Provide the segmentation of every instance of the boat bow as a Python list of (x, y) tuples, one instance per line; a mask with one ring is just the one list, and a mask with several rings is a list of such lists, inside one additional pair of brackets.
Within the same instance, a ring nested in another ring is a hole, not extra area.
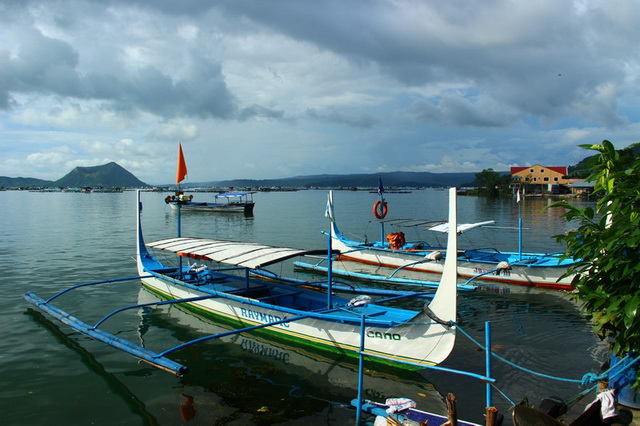
[[(454, 256), (445, 256), (445, 262), (444, 269), (438, 289), (434, 298), (428, 307), (438, 319), (447, 322), (455, 322), (457, 313), (457, 258)], [(449, 226), (453, 229), (457, 229), (457, 209), (456, 188), (450, 188), (449, 197)], [(449, 231), (447, 243), (447, 253), (457, 253), (457, 234)]]

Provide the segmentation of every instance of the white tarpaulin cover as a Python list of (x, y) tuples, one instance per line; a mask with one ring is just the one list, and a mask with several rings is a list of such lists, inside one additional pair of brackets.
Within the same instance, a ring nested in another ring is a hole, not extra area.
[[(461, 224), (457, 226), (457, 233), (460, 234), (471, 229), (482, 226), (487, 225), (493, 224), (495, 223), (494, 219), (493, 220), (475, 223)], [(428, 228), (429, 230), (444, 233), (448, 233), (449, 229), (449, 223), (443, 223), (438, 225)]]
[(182, 255), (195, 258), (207, 259), (218, 262), (255, 269), (290, 258), (301, 255), (326, 253), (326, 250), (308, 250), (269, 246), (260, 244), (213, 240), (208, 239), (183, 237), (181, 238), (174, 238), (147, 243), (147, 247), (169, 251)]

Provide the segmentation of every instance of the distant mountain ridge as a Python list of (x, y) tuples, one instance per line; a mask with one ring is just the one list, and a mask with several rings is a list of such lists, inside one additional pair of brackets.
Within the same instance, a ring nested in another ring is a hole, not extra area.
[(335, 175), (311, 175), (277, 179), (264, 179), (260, 180), (244, 179), (229, 180), (196, 184), (189, 184), (185, 186), (194, 186), (203, 185), (233, 187), (305, 187), (309, 188), (316, 187), (324, 188), (329, 187), (377, 187), (380, 177), (385, 187), (416, 187), (439, 186), (458, 186), (470, 184), (475, 180), (476, 173), (447, 173), (413, 172), (388, 172), (384, 173)]
[(77, 167), (62, 178), (54, 182), (53, 186), (62, 187), (103, 187), (107, 188), (120, 187), (143, 187), (150, 186), (136, 178), (133, 174), (114, 162), (103, 165), (91, 167)]
[(0, 187), (7, 188), (25, 188), (48, 187), (55, 188), (90, 187), (94, 188), (98, 187), (111, 188), (119, 187), (128, 188), (135, 188), (146, 187), (150, 186), (139, 180), (131, 173), (113, 161), (105, 165), (89, 167), (76, 167), (69, 173), (62, 178), (56, 181), (51, 181), (32, 178), (13, 178), (0, 176)]
[[(590, 175), (590, 171), (596, 156), (594, 155), (585, 158), (575, 165), (569, 167), (569, 176), (572, 178), (586, 178)], [(623, 149), (617, 150), (618, 154), (623, 158), (631, 159), (640, 156), (640, 142), (636, 142)]]
[(0, 187), (5, 188), (23, 188), (46, 187), (52, 187), (54, 182), (53, 181), (45, 180), (34, 178), (29, 178), (19, 177), (15, 178), (0, 176)]
[[(388, 172), (384, 173), (340, 175), (313, 175), (276, 179), (244, 179), (204, 182), (184, 182), (180, 185), (184, 188), (207, 186), (230, 187), (291, 187), (295, 188), (360, 187), (377, 187), (379, 178), (381, 178), (385, 187), (416, 187), (439, 186), (458, 186), (470, 184), (475, 180), (475, 173), (444, 173), (440, 174), (427, 172)], [(114, 162), (105, 165), (90, 167), (77, 167), (58, 181), (51, 181), (29, 178), (18, 178), (0, 177), (0, 187), (9, 188), (50, 187), (100, 187), (111, 188), (115, 187), (136, 188), (150, 186), (139, 180), (132, 174)], [(158, 186), (174, 187), (172, 183)]]
[[(233, 187), (251, 187), (334, 188), (338, 187), (347, 188), (357, 187), (362, 188), (368, 188), (377, 187), (379, 177), (386, 187), (437, 187), (474, 185), (477, 172), (458, 173), (404, 172), (394, 172), (362, 174), (330, 175), (326, 174), (301, 176), (277, 179), (242, 179), (180, 184), (184, 188), (204, 186)], [(0, 188), (67, 187), (99, 187), (112, 188), (116, 187), (131, 188), (138, 188), (151, 186), (138, 179), (131, 173), (114, 162), (103, 165), (91, 167), (77, 167), (61, 179), (54, 181), (20, 177), (16, 178), (0, 176)], [(595, 155), (584, 159), (574, 166), (569, 166), (570, 176), (584, 178), (588, 173), (589, 167)], [(640, 141), (618, 151), (622, 155), (633, 158), (640, 156)], [(173, 184), (158, 185), (172, 188)], [(500, 174), (506, 174), (509, 172), (496, 172)]]

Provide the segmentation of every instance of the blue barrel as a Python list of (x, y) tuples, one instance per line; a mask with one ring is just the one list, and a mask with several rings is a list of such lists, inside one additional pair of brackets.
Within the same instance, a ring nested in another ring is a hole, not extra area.
[[(635, 409), (640, 409), (640, 394), (638, 393), (631, 387), (635, 381), (638, 364), (638, 362), (629, 368), (629, 365), (633, 359), (631, 355), (621, 362), (620, 359), (613, 355), (611, 357), (611, 367), (615, 366), (610, 372), (609, 387), (616, 389), (617, 400), (620, 405)], [(625, 370), (614, 377), (610, 377), (620, 370)], [(616, 365), (620, 361), (620, 365)]]

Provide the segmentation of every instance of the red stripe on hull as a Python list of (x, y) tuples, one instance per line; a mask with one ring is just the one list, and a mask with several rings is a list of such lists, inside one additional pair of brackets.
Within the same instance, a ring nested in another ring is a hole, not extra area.
[[(530, 287), (548, 289), (570, 291), (574, 289), (573, 285), (554, 282), (537, 282), (517, 280), (500, 278), (499, 276), (490, 275), (486, 275), (479, 279), (481, 280)], [(374, 266), (380, 266), (390, 268), (398, 268), (398, 265), (394, 265), (369, 261), (341, 254), (336, 258), (339, 260), (347, 260)], [(442, 273), (434, 270), (420, 269), (411, 267), (407, 267), (402, 270), (425, 273), (440, 274)], [(471, 278), (477, 275), (463, 274), (459, 273), (458, 276), (465, 278)]]

